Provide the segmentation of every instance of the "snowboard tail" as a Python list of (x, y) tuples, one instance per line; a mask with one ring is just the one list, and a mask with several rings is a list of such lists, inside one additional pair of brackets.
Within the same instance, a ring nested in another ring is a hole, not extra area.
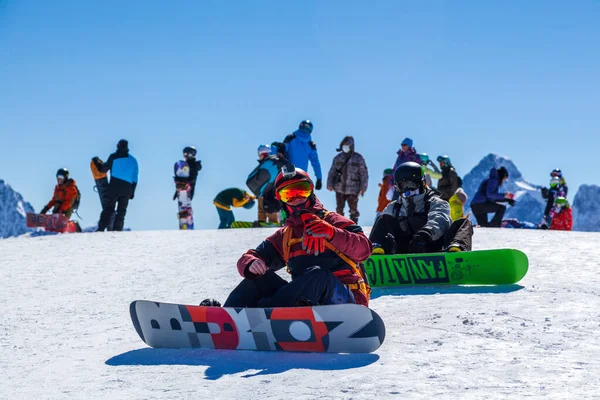
[(378, 314), (366, 307), (354, 304), (331, 305), (310, 307), (252, 308), (209, 307), (175, 304), (138, 300), (130, 304), (130, 314), (135, 328), (141, 339), (152, 348), (194, 348), (267, 351), (354, 353), (367, 353), (375, 351), (383, 343), (385, 336), (385, 326)]
[(26, 227), (43, 227), (46, 231), (57, 232), (67, 232), (71, 233), (76, 232), (80, 229), (74, 221), (70, 221), (67, 217), (60, 213), (50, 214), (45, 214), (27, 213), (26, 218)]
[(528, 258), (523, 252), (513, 249), (497, 249), (466, 252), (395, 255), (389, 255), (371, 256), (364, 265), (372, 287), (434, 286), (441, 285), (489, 285), (512, 284), (519, 282), (526, 274), (528, 270)]

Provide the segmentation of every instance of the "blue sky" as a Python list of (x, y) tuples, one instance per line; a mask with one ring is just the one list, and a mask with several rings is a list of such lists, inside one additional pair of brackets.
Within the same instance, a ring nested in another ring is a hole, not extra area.
[[(176, 205), (173, 201), (172, 167), (185, 145), (196, 145), (203, 165), (194, 202), (197, 227), (214, 229), (219, 223), (212, 201), (217, 192), (228, 187), (244, 187), (246, 175), (255, 167), (257, 145), (283, 139), (304, 118), (311, 119), (324, 173), (328, 171), (338, 143), (347, 133), (355, 136), (357, 150), (365, 156), (371, 176), (368, 192), (359, 202), (362, 224), (372, 224), (381, 172), (393, 164), (402, 138), (412, 137), (418, 152), (449, 155), (462, 176), (490, 151), (511, 158), (530, 182), (547, 185), (550, 169), (561, 167), (574, 195), (579, 184), (598, 184), (596, 155), (599, 147), (600, 105), (600, 1), (334, 1), (101, 1), (70, 1), (0, 0), (0, 176), (39, 210), (51, 197), (57, 168), (68, 167), (82, 192), (82, 226), (95, 224), (101, 209), (89, 168), (90, 157), (107, 158), (120, 138), (126, 138), (140, 165), (140, 183), (125, 222), (133, 229), (177, 229)], [(334, 194), (323, 190), (318, 193), (328, 208), (335, 209)], [(257, 210), (234, 210), (238, 220), (253, 220)]]

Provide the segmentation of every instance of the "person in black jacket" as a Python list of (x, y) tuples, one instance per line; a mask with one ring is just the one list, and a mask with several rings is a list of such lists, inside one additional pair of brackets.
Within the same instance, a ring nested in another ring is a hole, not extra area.
[(118, 142), (116, 151), (109, 156), (106, 162), (102, 163), (98, 157), (94, 157), (92, 161), (100, 172), (110, 172), (111, 177), (108, 192), (102, 204), (102, 210), (98, 224), (98, 231), (104, 231), (108, 226), (112, 215), (115, 211), (115, 206), (117, 207), (113, 227), (113, 231), (122, 231), (129, 200), (133, 199), (138, 180), (138, 164), (136, 159), (129, 152), (127, 140), (123, 139)]

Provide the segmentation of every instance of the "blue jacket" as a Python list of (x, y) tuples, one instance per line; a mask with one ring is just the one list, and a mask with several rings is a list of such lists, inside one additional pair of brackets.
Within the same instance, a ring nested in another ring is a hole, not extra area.
[(322, 173), (317, 151), (314, 142), (312, 142), (311, 135), (307, 130), (299, 129), (292, 134), (287, 136), (284, 142), (286, 145), (286, 151), (288, 156), (288, 160), (298, 168), (308, 171), (308, 162), (310, 161), (317, 179), (322, 179)]
[(111, 172), (111, 182), (113, 178), (132, 184), (135, 189), (138, 179), (138, 165), (137, 161), (133, 156), (129, 154), (128, 150), (117, 150), (108, 157), (107, 161), (102, 164), (97, 163), (96, 166), (100, 172)]
[(273, 184), (280, 171), (280, 168), (284, 165), (284, 161), (280, 160), (277, 156), (272, 155), (267, 158), (259, 162), (259, 164), (249, 175), (246, 183), (255, 196), (258, 198), (263, 196), (268, 186)]
[(501, 181), (498, 175), (497, 169), (494, 167), (490, 170), (489, 177), (482, 181), (479, 187), (477, 192), (473, 198), (470, 204), (481, 204), (487, 202), (499, 202), (506, 201), (506, 198), (504, 197), (504, 193), (498, 193)]

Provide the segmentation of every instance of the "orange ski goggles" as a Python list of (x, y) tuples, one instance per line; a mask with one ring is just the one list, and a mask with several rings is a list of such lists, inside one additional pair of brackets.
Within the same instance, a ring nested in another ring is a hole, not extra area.
[(277, 199), (283, 201), (281, 202), (287, 203), (297, 198), (308, 198), (312, 193), (312, 185), (308, 182), (298, 182), (282, 187), (277, 193)]

